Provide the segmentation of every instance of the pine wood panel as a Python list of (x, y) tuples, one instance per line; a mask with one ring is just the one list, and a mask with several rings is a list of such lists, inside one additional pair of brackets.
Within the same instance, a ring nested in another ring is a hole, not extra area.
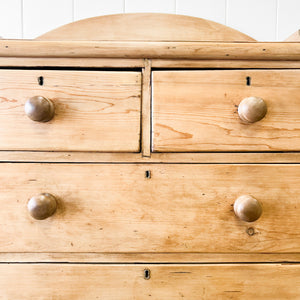
[(300, 163), (300, 153), (296, 152), (289, 152), (279, 153), (275, 152), (245, 153), (242, 152), (238, 153), (226, 152), (228, 153), (208, 153), (204, 152), (192, 153), (151, 153), (150, 157), (146, 156), (142, 156), (142, 153), (114, 153), (92, 152), (48, 152), (45, 156), (45, 152), (37, 151), (0, 151), (0, 162), (59, 162), (72, 163), (76, 162), (83, 163), (133, 163), (156, 164), (165, 163), (169, 164), (180, 163), (192, 164), (215, 163), (219, 164), (222, 163), (233, 163), (231, 164), (242, 163), (252, 164), (259, 163), (274, 163), (278, 164), (285, 163)]
[(300, 253), (216, 253), (188, 253), (184, 252), (170, 253), (167, 252), (163, 253), (144, 253), (137, 252), (133, 253), (117, 253), (85, 252), (14, 252), (4, 253), (0, 252), (0, 260), (3, 264), (4, 262), (43, 263), (69, 263), (73, 262), (78, 263), (142, 263), (166, 263), (170, 264), (181, 263), (259, 263), (300, 263)]
[[(296, 70), (212, 70), (208, 71), (153, 71), (153, 150), (160, 152), (224, 151), (300, 151), (300, 113), (299, 109), (300, 103), (300, 87), (299, 83), (300, 71)], [(254, 124), (245, 124), (241, 122), (237, 112), (238, 104), (245, 98), (251, 96), (260, 97), (264, 99), (269, 109), (264, 119)], [(246, 85), (248, 75), (251, 79), (251, 86)]]
[(146, 157), (150, 157), (151, 153), (151, 97), (151, 60), (146, 59), (145, 62), (145, 67), (143, 68), (142, 77), (142, 118), (141, 125), (142, 134), (141, 145), (141, 149), (142, 155)]
[[(9, 67), (44, 67), (48, 66), (57, 67), (77, 67), (100, 68), (141, 68), (145, 66), (145, 59), (104, 58), (44, 58), (34, 57), (36, 58), (28, 57), (0, 57), (0, 66)], [(165, 68), (188, 69), (186, 68), (201, 69), (215, 68), (224, 69), (235, 69), (240, 68), (244, 69), (248, 68), (267, 69), (271, 68), (286, 69), (286, 68), (295, 69), (300, 68), (300, 61), (257, 60), (203, 60), (187, 59), (183, 60), (177, 59), (155, 59), (151, 61), (151, 66), (154, 68)], [(150, 60), (146, 59), (149, 63)]]
[[(300, 69), (300, 61), (284, 61), (274, 60), (276, 61), (268, 60), (217, 60), (209, 59), (211, 60), (180, 59), (152, 59), (152, 68), (181, 69), (243, 69), (253, 68), (258, 69)], [(13, 59), (11, 60), (13, 63), (17, 63), (17, 60)], [(33, 63), (32, 58), (30, 62), (28, 59), (28, 63)], [(0, 64), (3, 63), (0, 57)], [(9, 60), (9, 57), (6, 61), (6, 64)], [(44, 62), (47, 63), (47, 60)]]
[[(296, 253), (300, 251), (299, 214), (300, 184), (300, 165), (199, 165), (177, 164), (172, 165), (92, 164), (15, 164), (2, 164), (0, 176), (1, 184), (0, 202), (2, 208), (0, 212), (0, 236), (1, 252), (132, 252), (175, 252), (230, 253)], [(30, 197), (47, 191), (57, 197), (59, 207), (54, 216), (42, 221), (33, 220), (27, 212), (26, 205)], [(236, 198), (244, 194), (250, 194), (261, 202), (263, 207), (263, 215), (259, 220), (253, 223), (242, 222), (234, 216), (232, 205)], [(151, 171), (151, 178), (145, 178), (145, 171)], [(248, 234), (249, 227), (253, 231), (253, 235)]]
[[(65, 58), (61, 57), (55, 58), (46, 58), (30, 57), (0, 57), (0, 66), (9, 67), (57, 67), (86, 68), (140, 68), (144, 67), (144, 59), (135, 59), (103, 58)], [(298, 63), (300, 66), (300, 62), (295, 62), (297, 63), (291, 64), (295, 67)]]
[(234, 29), (212, 21), (194, 17), (181, 15), (154, 13), (129, 13), (121, 14), (107, 15), (90, 18), (67, 24), (42, 35), (37, 40), (72, 40), (70, 41), (85, 40), (95, 41), (97, 40), (120, 41), (134, 41), (141, 40), (152, 41), (150, 40), (161, 41), (229, 41), (254, 42), (254, 39)]
[[(136, 72), (75, 71), (49, 70), (0, 70), (0, 150), (18, 150), (93, 151), (112, 151), (135, 152), (139, 151), (140, 129), (141, 83), (141, 74)], [(55, 104), (55, 115), (53, 119), (46, 123), (33, 122), (24, 114), (24, 105), (27, 99), (38, 94), (49, 98)], [(43, 76), (45, 82), (42, 86), (38, 84), (38, 76)]]
[[(212, 265), (117, 265), (37, 264), (20, 264), (16, 265), (2, 264), (0, 268), (0, 299), (80, 299), (125, 299), (158, 299), (187, 299), (191, 300), (208, 299), (259, 299), (263, 300), (284, 299), (299, 300), (300, 290), (300, 264), (282, 264), (258, 264), (248, 265), (244, 264)], [(150, 269), (150, 279), (145, 280), (143, 276), (145, 267)], [(16, 278), (18, 279), (16, 288)]]
[(239, 60), (286, 61), (300, 61), (300, 43), (290, 42), (264, 42), (260, 43), (256, 42), (242, 43), (220, 42), (179, 42), (147, 41), (49, 41), (7, 40), (0, 40), (0, 57), (51, 58), (115, 58), (128, 59), (132, 58), (163, 59), (193, 59), (205, 60), (209, 59), (218, 60)]

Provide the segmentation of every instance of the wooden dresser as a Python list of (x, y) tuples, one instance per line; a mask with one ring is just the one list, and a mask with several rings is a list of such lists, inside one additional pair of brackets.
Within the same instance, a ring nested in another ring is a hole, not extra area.
[(0, 299), (18, 300), (53, 299), (89, 300), (170, 299), (202, 300), (221, 299), (300, 299), (300, 42), (260, 43), (237, 31), (213, 22), (186, 16), (158, 14), (122, 14), (87, 19), (63, 26), (34, 40), (0, 40), (0, 179), (1, 183), (0, 202)]

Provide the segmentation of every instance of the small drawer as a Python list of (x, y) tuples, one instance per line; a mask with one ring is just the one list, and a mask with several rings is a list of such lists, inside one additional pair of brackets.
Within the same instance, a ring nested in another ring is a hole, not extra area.
[(139, 152), (140, 145), (141, 74), (136, 72), (80, 71), (58, 70), (0, 70), (0, 150), (81, 151), (124, 152)]
[(98, 299), (113, 300), (117, 299), (128, 300), (137, 299), (141, 300), (148, 299), (187, 299), (191, 300), (208, 299), (221, 299), (268, 300), (281, 299), (298, 300), (300, 293), (300, 264), (225, 264), (197, 264), (173, 265), (162, 264), (158, 265), (130, 264), (126, 265), (76, 264), (0, 264), (0, 299), (22, 299), (26, 300), (39, 299), (71, 299), (78, 300), (87, 299), (91, 300)]
[(242, 151), (300, 151), (300, 70), (204, 70), (202, 71), (153, 71), (153, 151), (158, 152)]
[(167, 165), (146, 164), (74, 164), (2, 163), (0, 173), (1, 190), (0, 195), (0, 238), (1, 252), (63, 252), (144, 253), (254, 253), (300, 253), (300, 248), (300, 204), (300, 165), (251, 165), (175, 164)]

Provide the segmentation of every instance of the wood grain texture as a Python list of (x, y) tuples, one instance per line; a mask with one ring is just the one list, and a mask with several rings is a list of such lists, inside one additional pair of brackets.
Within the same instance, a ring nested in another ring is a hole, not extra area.
[(145, 67), (143, 68), (142, 75), (142, 114), (141, 129), (142, 133), (141, 148), (142, 155), (146, 157), (150, 157), (151, 153), (151, 97), (151, 60), (146, 59), (145, 62)]
[[(0, 66), (9, 67), (45, 67), (49, 66), (54, 67), (72, 67), (103, 68), (143, 68), (145, 64), (145, 59), (103, 58), (47, 58), (15, 57), (0, 57)], [(187, 59), (183, 60), (179, 59), (155, 59), (150, 61), (153, 68), (157, 68), (196, 69), (205, 69), (210, 68), (229, 69), (246, 68), (269, 69), (287, 69), (285, 68), (294, 69), (300, 68), (300, 61), (257, 60), (259, 61), (251, 60), (201, 60)]]
[[(165, 122), (167, 127), (155, 121), (154, 151), (183, 151), (183, 153), (151, 153), (151, 68), (273, 69), (300, 68), (300, 43), (257, 43), (249, 37), (225, 26), (209, 21), (185, 16), (156, 14), (124, 14), (87, 19), (64, 26), (33, 41), (0, 40), (0, 67), (38, 67), (42, 70), (0, 70), (0, 205), (0, 299), (131, 299), (262, 299), (300, 299), (300, 235), (299, 231), (300, 173), (300, 152), (278, 153), (238, 153), (234, 151), (300, 151), (299, 71), (285, 70), (203, 71), (173, 72), (154, 80), (154, 103), (157, 109), (153, 120)], [(236, 106), (244, 95), (266, 97), (269, 113), (263, 121), (246, 128), (237, 118)], [(23, 104), (34, 92), (49, 98), (55, 103), (56, 115), (49, 123), (33, 123), (25, 116)], [(247, 193), (262, 202), (263, 215), (255, 222), (249, 223), (238, 220), (233, 211), (234, 200)], [(28, 199), (41, 193), (52, 193), (58, 204), (56, 212), (45, 220), (34, 220), (27, 209)], [(42, 67), (68, 67), (64, 70), (46, 71)], [(150, 269), (150, 280), (144, 280), (144, 268)], [(116, 72), (99, 71), (99, 68), (119, 68)], [(38, 76), (44, 76), (44, 86), (38, 85)], [(246, 76), (251, 76), (251, 86), (246, 86)], [(228, 153), (213, 153), (208, 151), (233, 151)], [(186, 151), (206, 151), (191, 154)], [(92, 68), (85, 72), (78, 68)]]
[(141, 155), (141, 153), (126, 153), (82, 152), (67, 152), (63, 151), (55, 152), (31, 151), (0, 151), (0, 162), (49, 162), (53, 163), (58, 162), (72, 163), (76, 162), (83, 163), (129, 163), (160, 164), (164, 163), (168, 164), (181, 163), (192, 164), (215, 163), (219, 164), (224, 163), (233, 163), (231, 164), (242, 163), (252, 164), (259, 163), (274, 163), (278, 164), (285, 163), (300, 163), (300, 153), (296, 152), (292, 152), (276, 153), (272, 152), (250, 153), (228, 153), (209, 153), (205, 152), (193, 153), (151, 153), (150, 157)]
[[(116, 299), (187, 299), (191, 300), (230, 299), (243, 299), (247, 300), (258, 299), (264, 300), (283, 299), (298, 300), (300, 293), (300, 264), (259, 264), (247, 265), (243, 264), (213, 265), (200, 265), (115, 265), (37, 264), (28, 265), (24, 264), (1, 264), (0, 269), (0, 299), (75, 299), (105, 299), (109, 300)], [(151, 276), (148, 281), (143, 278), (144, 269), (149, 268)], [(18, 277), (18, 288), (13, 284)]]
[[(259, 69), (295, 69), (300, 68), (300, 61), (282, 61), (274, 60), (276, 61), (268, 60), (217, 60), (211, 59), (207, 60), (179, 59), (152, 59), (152, 68), (181, 69), (242, 69), (252, 68)], [(0, 64), (2, 64), (1, 57), (0, 59)]]
[[(140, 147), (140, 116), (141, 94), (141, 74), (136, 72), (75, 71), (29, 70), (0, 70), (0, 95), (1, 99), (0, 108), (0, 150), (8, 150), (85, 151), (109, 151), (138, 152)], [(55, 116), (51, 121), (44, 123), (34, 122), (25, 115), (24, 105), (28, 97), (39, 95), (49, 98), (55, 104)], [(39, 76), (43, 76), (43, 86), (38, 84)]]
[(40, 263), (47, 263), (51, 262), (62, 263), (68, 263), (72, 262), (79, 263), (166, 263), (170, 264), (179, 263), (259, 263), (300, 263), (300, 253), (216, 253), (190, 253), (182, 252), (170, 253), (166, 252), (164, 253), (158, 252), (152, 253), (148, 252), (144, 253), (137, 252), (133, 253), (83, 252), (25, 252), (8, 252), (10, 253), (0, 252), (0, 260), (2, 263), (7, 262)]
[(107, 15), (90, 18), (71, 23), (63, 26), (44, 34), (36, 39), (41, 40), (69, 40), (73, 41), (86, 40), (134, 41), (138, 40), (173, 41), (231, 41), (252, 42), (256, 40), (236, 30), (209, 20), (188, 16), (171, 14), (147, 13), (128, 14), (123, 14)]
[(125, 59), (137, 58), (154, 59), (186, 59), (205, 60), (209, 59), (218, 60), (230, 60), (279, 61), (300, 61), (300, 43), (290, 42), (265, 42), (259, 43), (255, 42), (243, 43), (219, 42), (169, 42), (135, 41), (54, 41), (22, 40), (0, 40), (0, 57), (15, 57), (38, 58), (118, 58)]
[(76, 162), (83, 163), (129, 163), (160, 164), (164, 163), (168, 164), (181, 163), (192, 164), (215, 163), (219, 164), (224, 163), (233, 163), (231, 164), (242, 163), (252, 164), (259, 163), (265, 164), (268, 163), (274, 163), (278, 164), (285, 163), (300, 163), (300, 153), (296, 152), (272, 153), (274, 152), (250, 153), (222, 153), (200, 153), (151, 153), (151, 157), (143, 156), (139, 153), (114, 153), (92, 152), (53, 152), (31, 151), (0, 151), (0, 162), (49, 162), (53, 163), (58, 162), (72, 163)]
[[(25, 58), (19, 57), (0, 57), (0, 66), (9, 67), (56, 67), (89, 68), (140, 68), (144, 67), (144, 59), (139, 59), (101, 58), (46, 58), (33, 58), (29, 57)], [(285, 67), (289, 65), (288, 61)], [(293, 64), (296, 66), (297, 62)]]
[[(299, 70), (212, 70), (208, 71), (153, 71), (153, 150), (159, 152), (225, 151), (300, 151), (300, 114), (299, 109), (300, 101)], [(266, 102), (268, 111), (266, 115), (261, 121), (251, 124), (246, 124), (241, 121), (237, 113), (238, 104), (245, 98), (251, 96), (261, 97)], [(251, 85), (247, 86), (247, 77), (251, 77)]]
[[(0, 176), (1, 184), (0, 202), (2, 208), (0, 214), (0, 225), (2, 229), (0, 233), (1, 252), (126, 252), (163, 252), (174, 253), (178, 252), (227, 253), (296, 253), (300, 251), (299, 214), (300, 185), (299, 183), (300, 165), (188, 165), (184, 164), (164, 165), (62, 164), (19, 164), (2, 164)], [(26, 207), (27, 201), (33, 196), (44, 192), (51, 193), (59, 201), (56, 213), (47, 220), (37, 221), (31, 218)], [(249, 194), (259, 200), (263, 208), (263, 214), (258, 221), (251, 223), (240, 221), (234, 214), (232, 205), (237, 197), (244, 194)], [(145, 178), (146, 170), (151, 171), (151, 179)], [(249, 234), (251, 227), (254, 234)]]

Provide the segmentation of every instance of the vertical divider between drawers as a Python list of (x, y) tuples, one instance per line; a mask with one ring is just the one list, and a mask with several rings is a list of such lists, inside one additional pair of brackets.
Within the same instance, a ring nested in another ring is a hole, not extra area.
[(142, 117), (141, 124), (141, 151), (143, 157), (150, 157), (151, 149), (151, 60), (145, 58), (145, 64), (142, 73), (142, 110), (141, 119)]

